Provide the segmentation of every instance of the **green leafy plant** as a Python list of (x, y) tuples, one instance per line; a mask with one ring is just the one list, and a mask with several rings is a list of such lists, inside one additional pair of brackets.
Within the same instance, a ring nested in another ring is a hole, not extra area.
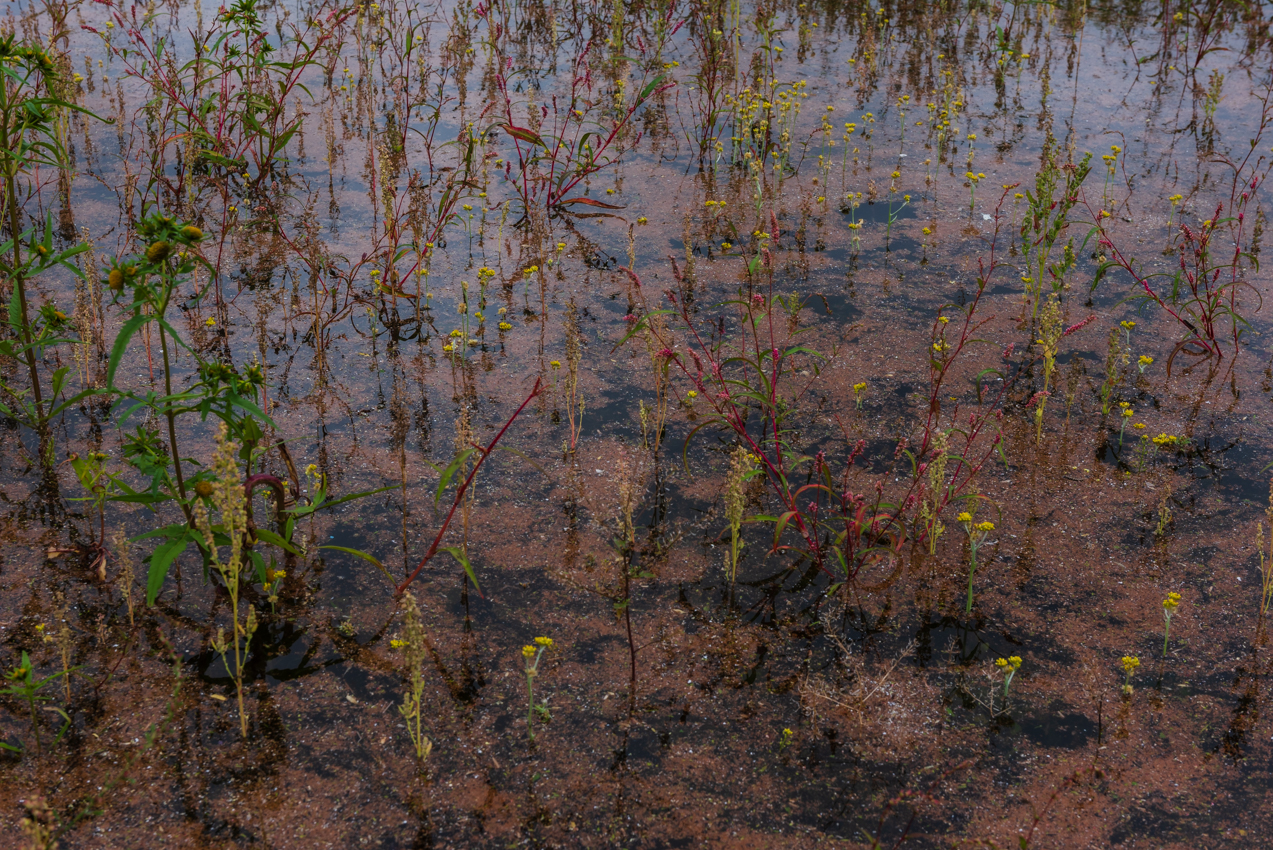
[(87, 249), (87, 243), (58, 251), (53, 244), (54, 227), (50, 212), (39, 231), (24, 226), (25, 203), (37, 194), (34, 172), (41, 167), (63, 168), (66, 156), (58, 128), (58, 116), (66, 111), (92, 114), (52, 93), (58, 79), (57, 67), (45, 49), (19, 41), (12, 32), (0, 37), (0, 217), (10, 236), (0, 247), (0, 275), (13, 283), (6, 318), (11, 333), (0, 342), (0, 355), (25, 363), (29, 386), (22, 389), (0, 384), (6, 398), (0, 405), (0, 413), (40, 432), (42, 462), (51, 464), (53, 457), (48, 422), (73, 402), (56, 403), (71, 367), (59, 367), (51, 376), (47, 394), (38, 370), (46, 349), (69, 340), (70, 325), (65, 314), (50, 303), (34, 310), (30, 300), (32, 281), (50, 269), (59, 267), (82, 278), (80, 267), (68, 260)]
[[(1, 690), (0, 694), (16, 698), (26, 703), (29, 710), (32, 729), (35, 740), (37, 752), (42, 750), (40, 727), (40, 711), (49, 708), (65, 721), (55, 738), (54, 743), (59, 742), (71, 726), (71, 719), (64, 709), (44, 706), (53, 699), (42, 693), (44, 689), (72, 671), (70, 670), (61, 671), (42, 678), (36, 672), (27, 652), (23, 651), (19, 665), (6, 673), (5, 678), (8, 684)], [(21, 753), (23, 749), (0, 741), (0, 746), (7, 750)]]
[[(1040, 296), (1046, 282), (1058, 296), (1064, 287), (1065, 275), (1076, 263), (1072, 239), (1064, 240), (1072, 220), (1069, 214), (1079, 199), (1080, 188), (1090, 173), (1090, 154), (1084, 156), (1079, 163), (1060, 163), (1058, 144), (1049, 131), (1045, 137), (1040, 166), (1033, 189), (1026, 189), (1026, 210), (1020, 230), (1027, 269), (1023, 279), (1025, 286), (1025, 303), (1037, 317)], [(1061, 257), (1055, 260), (1052, 255), (1058, 246), (1062, 246)]]
[[(298, 92), (310, 93), (301, 80), (308, 69), (319, 64), (319, 55), (331, 43), (341, 24), (356, 12), (354, 7), (335, 11), (321, 18), (306, 15), (303, 26), (279, 24), (277, 33), (270, 33), (260, 15), (257, 0), (239, 0), (220, 10), (209, 30), (196, 33), (194, 56), (184, 62), (175, 54), (176, 39), (155, 36), (157, 21), (169, 11), (152, 7), (143, 19), (132, 18), (123, 8), (113, 7), (108, 27), (124, 36), (117, 39), (89, 27), (104, 38), (108, 50), (122, 61), (127, 74), (145, 86), (152, 97), (146, 107), (156, 125), (155, 136), (168, 142), (142, 151), (152, 185), (162, 185), (173, 198), (206, 186), (228, 193), (233, 178), (249, 180), (249, 166), (255, 166), (257, 179), (275, 169), (303, 124), (303, 111), (287, 108)], [(226, 178), (216, 183), (198, 179), (214, 175)]]

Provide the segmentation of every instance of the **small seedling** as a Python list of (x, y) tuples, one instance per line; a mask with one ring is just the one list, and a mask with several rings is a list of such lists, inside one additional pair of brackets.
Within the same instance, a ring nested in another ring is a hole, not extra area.
[(1163, 600), (1162, 605), (1165, 622), (1163, 652), (1163, 657), (1166, 658), (1171, 619), (1178, 607), (1181, 596), (1175, 592), (1170, 592), (1167, 597)]
[(535, 638), (534, 643), (526, 645), (521, 649), (525, 662), (525, 670), (528, 692), (528, 711), (527, 720), (530, 739), (534, 741), (534, 733), (533, 728), (535, 715), (539, 714), (542, 722), (547, 722), (551, 717), (546, 701), (537, 704), (534, 697), (533, 684), (538, 672), (538, 666), (545, 651), (555, 644), (551, 638), (541, 636)]
[[(38, 678), (28, 654), (24, 650), (19, 665), (4, 676), (10, 684), (0, 691), (0, 695), (15, 697), (27, 703), (30, 712), (32, 728), (36, 743), (37, 752), (42, 750), (39, 726), (39, 706), (43, 703), (49, 702), (51, 698), (40, 693), (46, 687), (71, 671), (59, 672), (43, 678)], [(65, 722), (53, 743), (59, 742), (71, 725), (71, 719), (62, 709), (52, 708)], [(22, 752), (21, 748), (0, 741), (0, 747), (13, 752)]]
[(1004, 673), (1003, 692), (1006, 699), (1011, 683), (1017, 671), (1022, 666), (1022, 658), (1014, 655), (1007, 658), (998, 658), (995, 662), (996, 667)]

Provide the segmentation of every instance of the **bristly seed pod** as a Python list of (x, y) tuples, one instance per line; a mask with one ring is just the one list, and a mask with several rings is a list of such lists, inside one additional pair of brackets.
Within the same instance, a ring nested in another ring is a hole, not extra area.
[(181, 230), (181, 234), (183, 237), (191, 242), (196, 242), (201, 241), (203, 237), (203, 233), (201, 229), (192, 225), (188, 225)]
[(116, 293), (122, 292), (125, 278), (123, 270), (119, 268), (113, 268), (110, 272), (107, 280), (109, 288)]
[(201, 480), (195, 484), (194, 489), (197, 496), (201, 498), (208, 498), (212, 496), (214, 488), (212, 483), (205, 480)]
[(168, 242), (161, 240), (154, 243), (148, 247), (145, 253), (146, 258), (151, 262), (159, 262), (167, 258), (171, 252), (171, 247)]

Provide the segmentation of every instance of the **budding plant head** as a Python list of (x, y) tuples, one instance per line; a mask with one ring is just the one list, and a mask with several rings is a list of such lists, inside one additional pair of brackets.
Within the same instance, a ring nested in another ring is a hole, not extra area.
[(1001, 657), (996, 659), (995, 664), (999, 671), (1003, 673), (1005, 677), (1003, 687), (1004, 696), (1007, 696), (1009, 688), (1015, 674), (1020, 668), (1023, 662), (1021, 657), (1013, 655), (1006, 658)]
[(1124, 695), (1130, 695), (1133, 691), (1131, 682), (1140, 665), (1139, 657), (1134, 656), (1124, 656), (1121, 660), (1121, 665), (1125, 675), (1125, 682), (1122, 689)]

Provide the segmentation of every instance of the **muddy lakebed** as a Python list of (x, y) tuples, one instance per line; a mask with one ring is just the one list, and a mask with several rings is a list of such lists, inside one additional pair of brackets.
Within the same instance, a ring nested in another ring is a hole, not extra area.
[(5, 322), (0, 330), (0, 661), (4, 847), (1252, 847), (1270, 829), (1267, 610), (1273, 598), (1270, 276), (1260, 267), (1273, 122), (1269, 8), (1260, 4), (573, 2), (131, 4), (51, 0), (6, 6), (1, 113)]

